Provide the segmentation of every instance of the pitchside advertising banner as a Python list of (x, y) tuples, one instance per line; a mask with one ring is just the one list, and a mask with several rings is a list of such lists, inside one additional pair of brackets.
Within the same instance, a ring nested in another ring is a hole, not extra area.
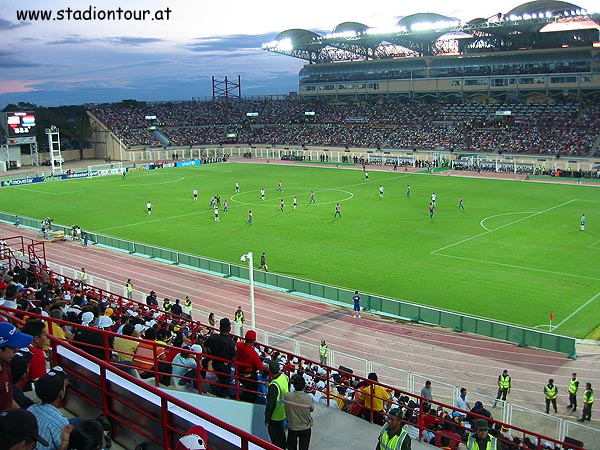
[(125, 168), (119, 168), (100, 170), (80, 172), (51, 176), (26, 177), (0, 181), (0, 187), (6, 187), (39, 183), (45, 183), (63, 180), (72, 179), (87, 178), (101, 176), (121, 174), (126, 171), (143, 170), (152, 170), (153, 166), (139, 166), (128, 170)]

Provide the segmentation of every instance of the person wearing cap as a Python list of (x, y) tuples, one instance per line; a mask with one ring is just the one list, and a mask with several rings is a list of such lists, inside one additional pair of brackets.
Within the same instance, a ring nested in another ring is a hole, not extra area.
[(201, 426), (195, 425), (183, 436), (179, 439), (174, 449), (175, 450), (209, 450), (208, 443), (208, 434), (205, 429)]
[(232, 365), (237, 357), (237, 349), (235, 343), (230, 335), (231, 327), (231, 321), (227, 318), (222, 318), (219, 322), (219, 334), (214, 333), (205, 340), (204, 347), (206, 353), (217, 358), (212, 359), (212, 365), (218, 379), (218, 384), (215, 388), (216, 395), (220, 397), (227, 397), (231, 382), (231, 371)]
[(155, 291), (150, 291), (149, 295), (146, 298), (146, 305), (150, 307), (158, 307), (159, 303), (158, 305), (157, 295)]
[(402, 414), (402, 409), (398, 408), (393, 408), (388, 412), (386, 422), (383, 426), (379, 434), (376, 450), (411, 450), (411, 439), (407, 432), (403, 427)]
[(289, 391), (289, 381), (287, 376), (280, 371), (279, 361), (273, 358), (269, 363), (269, 370), (271, 377), (267, 390), (267, 402), (265, 410), (265, 426), (267, 427), (271, 443), (283, 449), (287, 449), (287, 441), (284, 423), (286, 419), (286, 411), (284, 401), (285, 396)]
[(6, 386), (0, 390), (0, 412), (13, 407), (18, 407), (13, 398), (13, 386), (11, 366), (10, 363), (18, 349), (27, 347), (33, 340), (32, 336), (21, 333), (15, 326), (8, 322), (0, 322), (0, 386)]
[(493, 408), (495, 408), (499, 399), (502, 399), (503, 402), (506, 402), (507, 394), (510, 393), (511, 387), (511, 378), (506, 368), (499, 376), (497, 381), (498, 389), (496, 399), (494, 403)]
[(552, 404), (555, 413), (557, 413), (557, 405), (556, 401), (558, 390), (557, 386), (553, 384), (555, 383), (553, 379), (549, 379), (548, 384), (544, 386), (545, 404), (545, 410), (546, 414), (549, 414), (550, 404)]
[(35, 383), (35, 392), (41, 403), (30, 406), (27, 410), (35, 416), (38, 422), (40, 436), (49, 443), (47, 446), (37, 446), (40, 450), (45, 449), (56, 450), (62, 447), (63, 431), (65, 427), (70, 428), (69, 420), (61, 414), (60, 407), (66, 394), (66, 386), (67, 376), (63, 369), (58, 366), (50, 370)]
[(35, 416), (27, 410), (15, 408), (13, 409), (8, 409), (0, 413), (0, 450), (22, 450), (34, 448), (38, 443), (44, 446), (48, 446), (48, 442), (39, 434), (38, 422)]
[(23, 348), (18, 350), (10, 363), (13, 383), (13, 399), (19, 407), (25, 409), (34, 404), (33, 400), (24, 394), (21, 388), (22, 384), (25, 383), (28, 373), (28, 369), (32, 356), (32, 354), (28, 347)]
[(256, 340), (256, 332), (253, 330), (248, 330), (245, 335), (245, 341), (236, 343), (237, 355), (236, 364), (239, 384), (241, 389), (239, 395), (240, 400), (251, 403), (255, 403), (258, 393), (258, 371), (263, 370), (264, 365), (254, 347)]
[(470, 433), (467, 439), (466, 446), (468, 450), (497, 450), (499, 447), (497, 439), (494, 437), (489, 435), (489, 425), (487, 420), (483, 419), (478, 419), (475, 424), (475, 431)]

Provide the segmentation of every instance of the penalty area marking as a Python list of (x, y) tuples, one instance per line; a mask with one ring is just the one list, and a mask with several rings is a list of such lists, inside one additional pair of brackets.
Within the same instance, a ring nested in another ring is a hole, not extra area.
[(535, 212), (509, 212), (511, 213), (506, 213), (489, 216), (485, 218), (480, 221), (480, 226), (486, 230), (487, 231), (493, 231), (496, 229), (491, 229), (486, 227), (484, 224), (487, 220), (492, 219), (498, 217), (510, 215), (529, 214), (535, 214)]

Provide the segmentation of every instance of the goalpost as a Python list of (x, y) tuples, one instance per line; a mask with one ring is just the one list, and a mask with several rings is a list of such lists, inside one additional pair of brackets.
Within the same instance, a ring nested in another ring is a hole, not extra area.
[(96, 176), (100, 176), (122, 174), (126, 170), (122, 162), (118, 161), (114, 162), (102, 164), (88, 165), (88, 179)]

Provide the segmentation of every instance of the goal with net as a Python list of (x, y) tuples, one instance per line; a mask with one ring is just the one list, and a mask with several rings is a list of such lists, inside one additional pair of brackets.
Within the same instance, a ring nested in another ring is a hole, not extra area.
[(122, 162), (111, 162), (111, 163), (91, 165), (88, 165), (88, 178), (99, 176), (113, 175), (120, 174), (126, 171), (126, 168), (124, 167)]

